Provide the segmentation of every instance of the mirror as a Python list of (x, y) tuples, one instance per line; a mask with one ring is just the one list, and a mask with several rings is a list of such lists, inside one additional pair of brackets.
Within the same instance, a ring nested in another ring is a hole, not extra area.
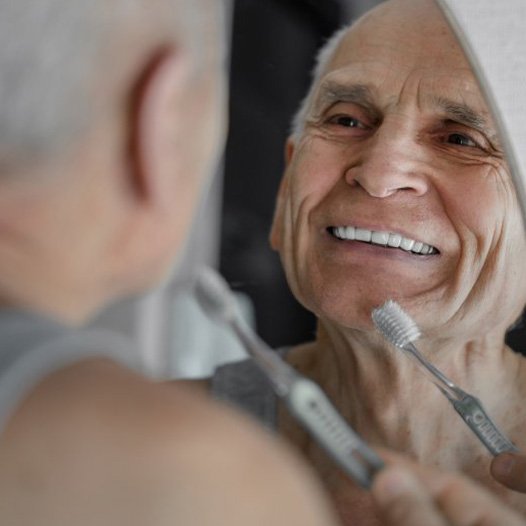
[(496, 121), (514, 181), (526, 228), (526, 32), (523, 24), (526, 19), (526, 2), (522, 0), (436, 0), (449, 22), (470, 61)]

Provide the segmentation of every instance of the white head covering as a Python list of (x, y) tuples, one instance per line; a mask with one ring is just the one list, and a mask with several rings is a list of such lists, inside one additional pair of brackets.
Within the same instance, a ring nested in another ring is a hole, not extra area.
[(443, 11), (471, 63), (496, 122), (515, 183), (526, 227), (526, 26), (526, 0), (436, 0)]

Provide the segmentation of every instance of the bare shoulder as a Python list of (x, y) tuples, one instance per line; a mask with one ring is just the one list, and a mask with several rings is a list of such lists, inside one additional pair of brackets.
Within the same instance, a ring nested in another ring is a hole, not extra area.
[[(275, 498), (285, 506), (284, 498), (301, 501), (308, 496), (311, 518), (305, 524), (323, 524), (319, 520), (327, 521), (328, 513), (312, 476), (283, 445), (277, 443), (251, 422), (219, 404), (211, 402), (200, 389), (190, 385), (154, 383), (109, 361), (91, 360), (66, 368), (46, 378), (24, 401), (0, 439), (0, 511), (2, 523), (8, 523), (13, 517), (22, 518), (21, 523), (51, 524), (195, 524), (217, 524), (217, 515), (224, 512), (225, 502), (232, 502), (230, 523), (254, 523), (252, 515), (256, 509), (271, 523), (281, 516), (275, 507)], [(303, 510), (299, 518), (306, 519)], [(239, 497), (247, 493), (245, 501)]]

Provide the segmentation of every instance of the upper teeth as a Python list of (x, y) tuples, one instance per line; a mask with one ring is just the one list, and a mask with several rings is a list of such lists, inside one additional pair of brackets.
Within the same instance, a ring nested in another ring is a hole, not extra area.
[(437, 249), (428, 244), (405, 237), (400, 234), (382, 231), (373, 231), (350, 226), (344, 227), (333, 227), (332, 232), (338, 239), (363, 241), (382, 246), (387, 246), (395, 248), (399, 248), (406, 251), (425, 255), (437, 253)]

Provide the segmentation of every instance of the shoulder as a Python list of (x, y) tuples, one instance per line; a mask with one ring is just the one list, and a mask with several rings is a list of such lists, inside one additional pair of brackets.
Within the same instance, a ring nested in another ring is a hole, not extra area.
[[(188, 468), (188, 463), (199, 452), (203, 453), (214, 415), (202, 397), (186, 388), (158, 385), (108, 360), (92, 359), (71, 365), (49, 375), (32, 390), (12, 417), (0, 439), (0, 513), (8, 513), (0, 522), (5, 523), (22, 512), (26, 523), (34, 523), (39, 515), (39, 524), (47, 524), (45, 517), (49, 513), (49, 523), (94, 524), (98, 520), (84, 521), (75, 515), (83, 509), (85, 513), (105, 515), (104, 524), (111, 516), (117, 525), (129, 513), (141, 515), (141, 509), (151, 509), (166, 492), (167, 481), (174, 483)], [(123, 508), (112, 505), (109, 495), (127, 504)], [(143, 525), (149, 522), (144, 516)]]
[[(236, 517), (244, 505), (238, 501), (250, 479), (252, 504), (246, 508), (246, 523), (250, 523), (249, 508), (257, 505), (273, 507), (266, 487), (277, 477), (289, 483), (292, 492), (298, 485), (298, 471), (304, 476), (303, 470), (284, 445), (278, 444), (252, 423), (187, 386), (154, 383), (108, 360), (95, 359), (75, 364), (54, 373), (41, 382), (20, 406), (0, 440), (0, 513), (3, 524), (16, 517), (24, 523), (55, 524), (66, 523), (79, 525), (97, 523), (128, 524), (167, 524), (176, 523), (208, 525), (214, 523), (226, 500), (237, 504)], [(202, 517), (193, 522), (184, 522), (191, 517)], [(205, 498), (209, 501), (207, 507), (201, 506)], [(317, 493), (311, 488), (312, 497), (318, 498)]]

